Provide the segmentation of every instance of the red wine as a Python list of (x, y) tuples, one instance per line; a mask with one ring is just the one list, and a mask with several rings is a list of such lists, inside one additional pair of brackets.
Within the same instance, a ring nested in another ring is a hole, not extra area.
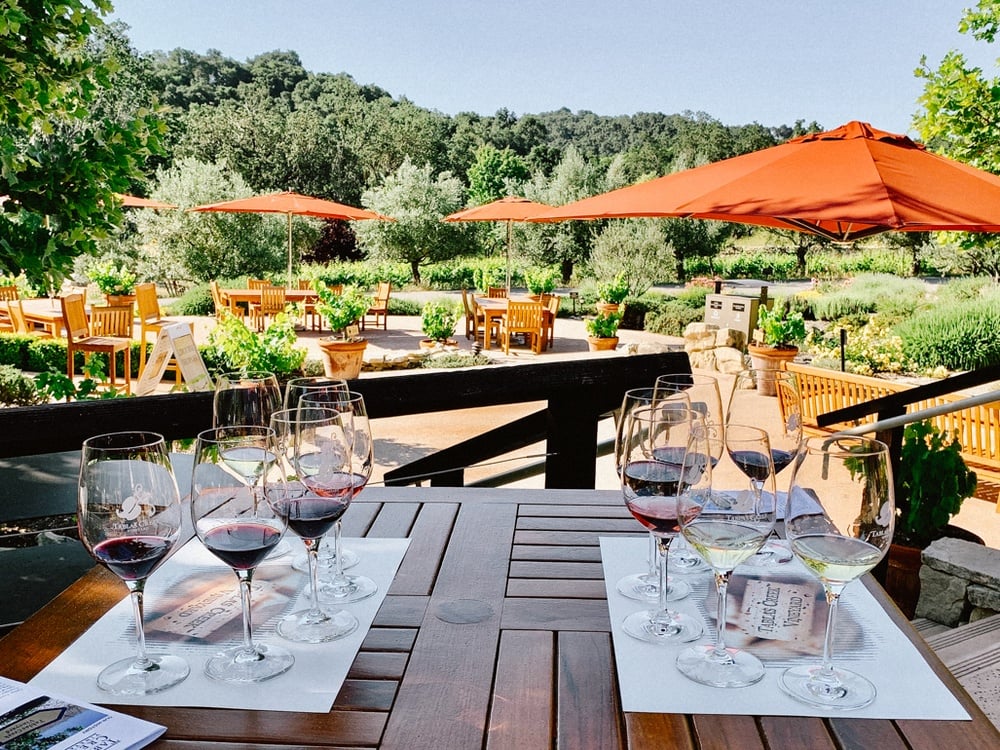
[(317, 492), (285, 501), (279, 512), (287, 517), (289, 528), (303, 539), (316, 539), (323, 536), (345, 512), (349, 504), (349, 494), (341, 497), (324, 497)]
[(757, 451), (747, 450), (735, 450), (729, 452), (732, 459), (743, 473), (752, 480), (761, 481), (766, 479), (770, 476), (771, 466), (767, 459), (765, 454)]
[(231, 522), (213, 528), (202, 534), (202, 540), (206, 547), (229, 566), (238, 570), (254, 569), (279, 542), (282, 535), (279, 530), (267, 524), (250, 522)]
[(791, 463), (795, 454), (789, 451), (775, 449), (771, 450), (775, 474), (779, 473)]
[(105, 540), (94, 547), (93, 554), (95, 558), (123, 580), (140, 580), (145, 578), (153, 571), (173, 545), (173, 541), (162, 537), (150, 536), (113, 538)]
[(311, 491), (320, 496), (336, 498), (345, 497), (349, 500), (351, 496), (361, 491), (367, 483), (367, 477), (357, 473), (349, 474), (345, 472), (335, 472), (329, 474), (307, 476), (301, 480)]
[(677, 499), (673, 497), (651, 496), (634, 497), (626, 501), (626, 505), (634, 517), (645, 527), (657, 535), (671, 535), (679, 532), (680, 528), (677, 516)]
[(623, 475), (623, 483), (632, 496), (673, 496), (677, 494), (681, 482), (682, 468), (680, 464), (681, 457), (677, 463), (669, 463), (662, 461), (631, 461), (625, 467)]

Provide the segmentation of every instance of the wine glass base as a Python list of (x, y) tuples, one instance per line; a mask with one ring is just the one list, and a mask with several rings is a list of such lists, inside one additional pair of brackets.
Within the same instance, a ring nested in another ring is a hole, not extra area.
[(257, 645), (254, 652), (248, 653), (245, 646), (241, 645), (224, 650), (206, 661), (204, 670), (208, 677), (224, 682), (247, 683), (260, 682), (280, 675), (290, 669), (294, 662), (292, 654), (282, 647), (274, 645)]
[(148, 695), (161, 692), (182, 682), (188, 675), (190, 671), (188, 664), (183, 658), (172, 655), (149, 656), (147, 668), (138, 667), (136, 658), (123, 659), (108, 666), (98, 675), (97, 684), (101, 690), (113, 695)]
[[(659, 587), (657, 582), (651, 583), (647, 582), (648, 574), (634, 574), (620, 579), (616, 586), (619, 593), (628, 598), (653, 604), (657, 604), (659, 597)], [(682, 581), (668, 580), (667, 601), (674, 601), (686, 598), (691, 592), (690, 585)]]
[(625, 633), (639, 640), (660, 645), (673, 645), (692, 641), (701, 637), (703, 630), (703, 625), (700, 620), (678, 612), (668, 611), (669, 621), (665, 623), (654, 622), (651, 618), (652, 612), (644, 610), (630, 614), (623, 622), (623, 629)]
[(373, 596), (378, 590), (378, 586), (370, 577), (356, 575), (347, 577), (349, 584), (342, 585), (332, 582), (322, 582), (319, 588), (319, 599), (321, 603), (328, 603), (341, 604), (357, 602)]
[(676, 664), (679, 671), (690, 679), (701, 684), (716, 687), (732, 688), (752, 685), (760, 681), (765, 675), (764, 665), (758, 658), (747, 652), (735, 649), (727, 649), (725, 659), (716, 657), (714, 644), (701, 644), (686, 649), (677, 655)]
[[(318, 560), (319, 569), (321, 578), (329, 570), (331, 575), (335, 571), (336, 561), (336, 555), (331, 551), (328, 552), (325, 548), (327, 543), (324, 542), (320, 550)], [(356, 566), (360, 560), (358, 554), (348, 549), (342, 550), (343, 560), (343, 569), (346, 570)], [(308, 556), (305, 554), (295, 556), (292, 562), (293, 569), (303, 572), (308, 572)]]
[(279, 635), (290, 641), (308, 643), (321, 643), (340, 639), (354, 632), (359, 627), (359, 622), (355, 616), (345, 610), (329, 613), (323, 611), (310, 609), (296, 612), (281, 620), (276, 629)]
[(841, 710), (850, 710), (865, 707), (874, 701), (877, 692), (875, 686), (863, 676), (852, 671), (834, 668), (832, 681), (821, 680), (818, 676), (822, 668), (818, 665), (793, 667), (785, 671), (779, 679), (779, 685), (784, 692), (793, 698), (810, 705)]
[(745, 560), (741, 565), (756, 568), (771, 568), (791, 562), (793, 558), (793, 554), (786, 542), (778, 540), (769, 540), (759, 551)]

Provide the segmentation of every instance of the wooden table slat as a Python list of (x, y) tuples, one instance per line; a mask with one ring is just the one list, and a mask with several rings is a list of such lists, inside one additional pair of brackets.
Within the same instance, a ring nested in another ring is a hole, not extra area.
[(603, 580), (603, 568), (600, 562), (589, 563), (575, 562), (523, 562), (513, 561), (510, 566), (509, 574), (511, 578), (537, 578), (575, 580), (583, 579), (598, 580)]
[(600, 562), (601, 556), (599, 547), (591, 546), (554, 546), (532, 545), (515, 545), (511, 554), (511, 561), (545, 561)]
[(555, 598), (562, 597), (570, 599), (604, 599), (606, 595), (606, 588), (603, 580), (540, 580), (522, 579), (520, 580), (511, 580), (508, 585), (507, 593), (509, 597)]
[(557, 746), (579, 750), (590, 748), (601, 750), (622, 745), (624, 736), (610, 633), (565, 632), (558, 636), (558, 667)]
[(553, 683), (555, 650), (552, 634), (546, 631), (509, 631), (502, 634), (487, 739), (487, 750), (546, 750), (550, 748), (555, 712)]

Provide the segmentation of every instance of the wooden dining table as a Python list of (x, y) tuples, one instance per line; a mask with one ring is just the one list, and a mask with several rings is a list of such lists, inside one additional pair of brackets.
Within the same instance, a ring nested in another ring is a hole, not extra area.
[(60, 299), (57, 297), (52, 298), (34, 298), (22, 299), (21, 303), (25, 319), (29, 326), (34, 326), (46, 332), (53, 337), (63, 336), (64, 324)]
[[(581, 750), (676, 748), (880, 748), (920, 750), (1000, 747), (1000, 734), (869, 576), (865, 580), (878, 600), (972, 717), (971, 721), (856, 719), (849, 713), (830, 719), (767, 715), (638, 713), (622, 712), (598, 537), (645, 536), (645, 532), (626, 511), (618, 493), (609, 491), (367, 487), (344, 516), (345, 535), (410, 539), (409, 548), (329, 714), (185, 707), (114, 706), (119, 710), (168, 727), (153, 748), (396, 748), (440, 750), (566, 748)], [(102, 569), (94, 569), (0, 642), (0, 675), (24, 681), (36, 674), (127, 593), (121, 582)]]
[[(260, 289), (238, 288), (224, 288), (220, 289), (223, 298), (236, 303), (260, 302), (261, 298)], [(289, 289), (285, 288), (286, 301), (290, 303), (314, 303), (318, 298), (317, 291), (310, 289)]]
[[(536, 300), (524, 295), (509, 297), (475, 297), (475, 301), (482, 309), (487, 320), (486, 331), (484, 335), (484, 349), (490, 349), (490, 332), (491, 323), (499, 324), (501, 318), (506, 313), (509, 299), (519, 302), (535, 302)], [(552, 319), (552, 312), (547, 307), (543, 307), (542, 316), (543, 323), (541, 333), (544, 341), (546, 331)]]

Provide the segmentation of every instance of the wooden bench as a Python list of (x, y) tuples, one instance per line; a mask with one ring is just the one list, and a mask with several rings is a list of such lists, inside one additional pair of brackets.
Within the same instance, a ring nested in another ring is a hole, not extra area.
[[(814, 434), (825, 434), (856, 425), (843, 423), (820, 428), (817, 421), (818, 415), (910, 389), (910, 385), (881, 379), (790, 362), (785, 365), (787, 370), (796, 373), (801, 394), (803, 426), (806, 432)], [(1000, 482), (1000, 402), (992, 402), (933, 417), (932, 421), (940, 429), (950, 434), (955, 432), (962, 448), (961, 453), (967, 464), (976, 472), (980, 479), (995, 484)], [(961, 400), (963, 395), (949, 394), (917, 401), (906, 409), (910, 412)], [(877, 415), (871, 415), (856, 423), (871, 423), (877, 421)]]

